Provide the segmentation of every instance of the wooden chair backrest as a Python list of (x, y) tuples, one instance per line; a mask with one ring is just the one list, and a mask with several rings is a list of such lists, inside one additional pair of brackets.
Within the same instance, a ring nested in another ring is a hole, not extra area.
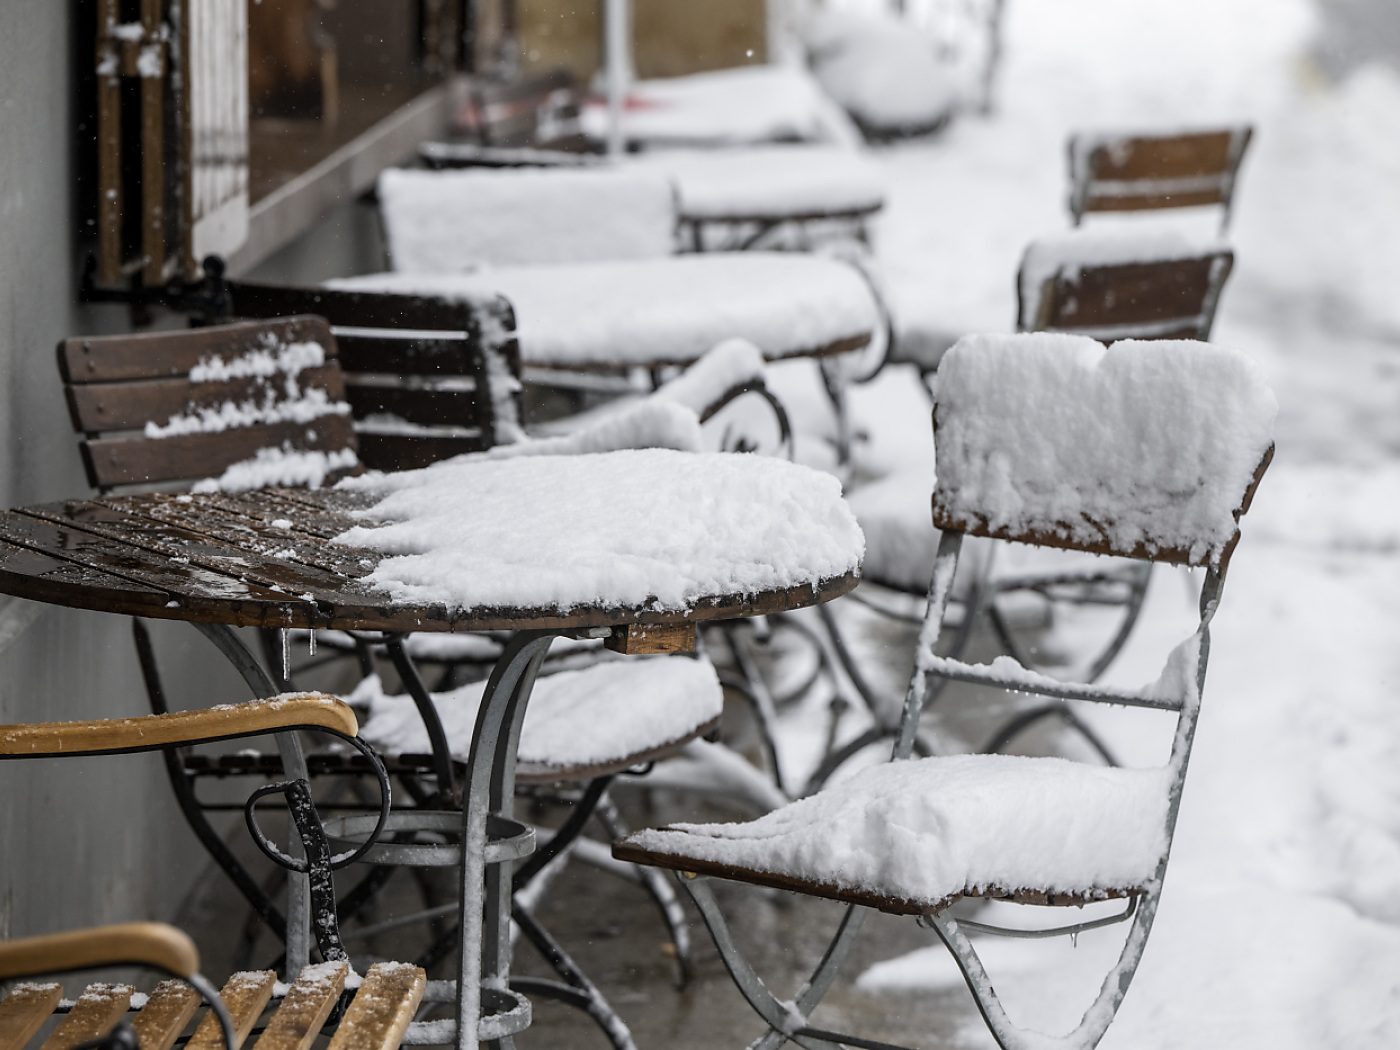
[(1215, 130), (1116, 136), (1082, 134), (1071, 137), (1069, 147), (1071, 187), (1070, 208), (1076, 226), (1087, 212), (1152, 210), (1178, 207), (1220, 205), (1224, 208), (1224, 223), (1228, 223), (1238, 169), (1253, 132), (1249, 126)]
[(483, 450), (515, 437), (520, 420), (519, 387), (520, 366), (511, 307), (501, 298), (464, 303), (402, 294), (360, 292), (228, 282), (229, 310), (233, 316), (268, 318), (314, 312), (326, 318), (334, 328), (347, 399), (351, 407), (361, 460), (368, 468), (388, 471), (418, 468), (455, 455)]
[[(80, 447), (90, 483), (101, 491), (132, 485), (154, 485), (211, 478), (269, 448), (330, 454), (354, 452), (357, 443), (344, 405), (345, 393), (335, 340), (325, 319), (296, 315), (273, 322), (231, 324), (180, 331), (66, 339), (58, 344), (58, 362), (74, 427), (84, 435)], [(279, 368), (277, 357), (300, 344), (320, 346), (323, 363), (301, 368), (290, 355)], [(313, 412), (326, 406), (327, 412), (277, 420), (279, 411), (290, 416), (297, 401)], [(219, 430), (198, 421), (219, 414), (229, 425)]]
[(1041, 282), (1038, 289), (1027, 288), (1025, 279), (1017, 282), (1021, 298), (1018, 329), (1022, 331), (1056, 331), (1088, 335), (1108, 344), (1119, 339), (1208, 339), (1221, 292), (1233, 266), (1233, 252), (1223, 249), (1192, 257), (1060, 269)]
[(555, 69), (508, 81), (479, 81), (472, 84), (467, 103), (456, 115), (457, 130), (473, 136), (483, 145), (497, 147), (537, 147), (578, 152), (588, 150), (588, 142), (580, 129), (580, 94), (574, 76), (566, 69)]

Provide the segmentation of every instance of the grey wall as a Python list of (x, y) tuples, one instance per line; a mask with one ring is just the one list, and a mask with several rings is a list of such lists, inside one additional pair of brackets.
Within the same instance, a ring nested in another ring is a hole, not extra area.
[[(72, 85), (76, 43), (72, 38), (72, 0), (3, 0), (0, 10), (0, 384), (0, 441), (0, 505), (8, 506), (85, 494), (87, 490), (55, 368), (54, 345), (63, 336), (124, 329), (127, 315), (121, 307), (83, 308), (75, 302), (79, 256), (74, 216), (74, 155), (77, 136)], [(159, 756), (147, 755), (91, 760), (0, 762), (0, 939), (97, 922), (172, 917), (206, 861), (169, 798)], [(58, 609), (0, 597), (0, 723), (140, 714), (147, 710), (125, 618)], [(242, 698), (243, 694), (210, 646), (185, 624), (162, 624), (157, 632), (177, 707)]]

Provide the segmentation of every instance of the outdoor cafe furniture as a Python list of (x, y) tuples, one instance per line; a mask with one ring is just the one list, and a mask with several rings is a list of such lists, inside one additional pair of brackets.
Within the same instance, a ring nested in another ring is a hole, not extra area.
[(1148, 211), (1171, 208), (1220, 206), (1222, 231), (1229, 226), (1239, 167), (1253, 135), (1248, 124), (1228, 127), (1162, 131), (1081, 132), (1070, 137), (1068, 147), (1070, 186), (1069, 207), (1074, 225), (1079, 225), (1086, 213)]
[[(67, 501), (0, 514), (0, 588), (18, 597), (148, 618), (186, 620), (202, 627), (259, 696), (275, 695), (275, 687), (228, 626), (401, 632), (508, 631), (513, 633), (487, 685), (469, 755), (462, 813), (459, 979), (452, 994), (459, 1021), (409, 1028), (407, 1041), (471, 1042), (504, 1037), (529, 1025), (529, 999), (508, 988), (511, 897), (507, 862), (529, 856), (534, 836), (510, 816), (521, 722), (534, 680), (551, 641), (560, 634), (600, 637), (623, 654), (675, 651), (692, 645), (696, 623), (769, 613), (827, 600), (853, 587), (859, 567), (861, 537), (833, 479), (775, 459), (645, 450), (583, 457), (526, 457), (516, 461), (479, 460), (362, 479), (351, 489), (139, 494)], [(213, 450), (208, 433), (171, 434), (163, 439), (92, 439), (87, 458), (143, 481), (182, 444)], [(336, 462), (328, 445), (307, 440), (302, 449), (242, 460), (223, 472), (225, 483)], [(114, 341), (78, 341), (79, 374), (97, 376)], [(168, 342), (219, 335), (209, 329), (144, 337)], [(187, 362), (221, 374), (227, 366), (185, 351)], [(160, 380), (137, 379), (132, 392), (158, 396)], [(235, 451), (249, 442), (236, 429), (219, 436)], [(345, 433), (343, 412), (329, 411), (324, 418)], [(273, 369), (273, 393), (286, 373)], [(335, 345), (322, 329), (322, 351)]]
[[(173, 977), (140, 997), (129, 984), (91, 984), (73, 1001), (63, 1001), (63, 985), (51, 981), (17, 983), (0, 1002), (0, 1045), (18, 1050), (56, 1013), (63, 1017), (43, 1044), (47, 1048), (83, 1046), (119, 1049), (170, 1050), (204, 1003), (210, 1008), (185, 1045), (203, 1048), (235, 1047), (248, 1037), (273, 998), (279, 1000), (254, 1045), (262, 1050), (296, 1050), (331, 1025), (330, 1046), (340, 1050), (397, 1050), (429, 985), (422, 967), (377, 961), (358, 983), (349, 983), (351, 967), (339, 938), (331, 870), (359, 859), (368, 845), (333, 857), (315, 819), (306, 778), (259, 787), (248, 799), (248, 821), (254, 828), (253, 803), (270, 793), (286, 794), (298, 830), (303, 868), (311, 874), (313, 906), (301, 935), (314, 930), (324, 961), (288, 974), (290, 984), (278, 989), (272, 971), (234, 973), (219, 992), (200, 972), (196, 947), (181, 931), (161, 924), (141, 922), (0, 941), (0, 981), (117, 966), (159, 970)], [(379, 774), (381, 793), (378, 823), (382, 828), (389, 811), (389, 782), (372, 751), (358, 741), (354, 712), (334, 697), (292, 693), (234, 706), (131, 718), (0, 726), (0, 760), (116, 755), (301, 731), (329, 734), (358, 749)]]
[[(1102, 1037), (1127, 992), (1157, 912), (1201, 700), (1213, 621), (1243, 514), (1272, 455), (1272, 426), (1278, 407), (1257, 366), (1240, 352), (1190, 342), (1118, 343), (1107, 349), (1083, 336), (968, 336), (950, 352), (940, 372), (934, 416), (939, 455), (932, 519), (941, 534), (915, 665), (890, 763), (865, 769), (840, 783), (749, 823), (685, 825), (637, 833), (613, 846), (618, 858), (680, 870), (736, 984), (770, 1029), (754, 1046), (773, 1048), (792, 1038), (807, 1046), (889, 1046), (825, 1031), (809, 1019), (829, 989), (868, 908), (916, 917), (948, 946), (999, 1046), (1090, 1048)], [(935, 655), (964, 539), (975, 535), (1203, 569), (1198, 629), (1169, 653), (1157, 680), (1139, 690), (1066, 682), (1037, 673), (1006, 657), (979, 665)], [(1050, 759), (985, 754), (910, 758), (929, 687), (938, 678), (1070, 702), (1115, 704), (1176, 714), (1169, 759), (1162, 768), (1122, 769)], [(1069, 936), (1131, 918), (1122, 953), (1075, 1031), (1059, 1039), (1032, 1033), (1011, 1023), (968, 935)], [(783, 1002), (768, 991), (740, 953), (707, 883), (714, 876), (846, 902), (849, 906), (823, 961), (791, 1002)], [(965, 896), (1041, 906), (1083, 905), (1126, 897), (1127, 907), (1050, 929), (1007, 928), (951, 916), (946, 909)]]

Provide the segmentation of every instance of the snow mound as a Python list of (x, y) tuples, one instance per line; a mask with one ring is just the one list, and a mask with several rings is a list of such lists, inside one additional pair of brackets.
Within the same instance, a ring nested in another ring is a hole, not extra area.
[(701, 415), (731, 390), (745, 384), (762, 381), (764, 377), (764, 361), (761, 351), (745, 338), (727, 339), (713, 347), (680, 375), (663, 384), (649, 399), (684, 406)]
[(1085, 894), (1146, 885), (1166, 850), (1168, 774), (1165, 769), (1130, 770), (1087, 765), (1060, 759), (994, 755), (959, 755), (888, 763), (861, 771), (848, 780), (745, 824), (685, 824), (637, 833), (626, 841), (645, 850), (731, 865), (932, 905), (967, 892), (1023, 889)]
[(674, 189), (662, 174), (647, 171), (589, 168), (578, 170), (473, 170), (437, 172), (390, 169), (381, 174), (378, 192), (393, 265), (396, 271), (417, 273), (456, 272), (487, 264), (559, 263), (601, 259), (637, 259), (663, 257), (675, 251)]
[(1271, 446), (1277, 404), (1257, 365), (1241, 352), (1193, 341), (1121, 341), (1108, 348), (1085, 336), (1039, 334), (964, 337), (945, 356), (936, 378), (937, 511), (962, 527), (1004, 534), (1039, 533), (1054, 536), (1069, 546), (1092, 549), (1105, 543), (1115, 552), (1185, 550), (1192, 564), (1220, 564), (1238, 535), (1237, 514), (1260, 461)]
[[(630, 756), (681, 740), (721, 715), (722, 692), (715, 670), (707, 660), (676, 657), (659, 657), (606, 661), (578, 670), (562, 671), (537, 679), (527, 710), (518, 747), (519, 761), (557, 767), (596, 765), (626, 760)], [(385, 694), (377, 675), (363, 680), (347, 702), (368, 709), (369, 715), (359, 735), (381, 752), (394, 754), (431, 752), (428, 734), (410, 696)], [(477, 714), (487, 684), (483, 681), (433, 696), (454, 758), (468, 760)]]
[(336, 541), (383, 552), (387, 556), (365, 580), (400, 601), (443, 604), (452, 609), (622, 607), (680, 612), (708, 599), (795, 587), (809, 588), (859, 569), (864, 540), (834, 478), (777, 459), (653, 449), (575, 456), (544, 456), (495, 461), (464, 457), (415, 471), (348, 479), (343, 485), (381, 498), (361, 515), (368, 524), (343, 533)]

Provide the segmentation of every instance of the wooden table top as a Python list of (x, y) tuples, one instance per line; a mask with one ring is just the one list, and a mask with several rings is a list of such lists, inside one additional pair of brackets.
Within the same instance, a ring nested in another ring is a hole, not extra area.
[(271, 489), (235, 494), (191, 495), (155, 494), (97, 497), (20, 508), (0, 513), (0, 593), (70, 607), (146, 617), (264, 627), (412, 631), (470, 631), (539, 628), (571, 629), (632, 624), (671, 624), (761, 615), (828, 601), (856, 586), (855, 573), (823, 581), (817, 586), (705, 599), (684, 612), (656, 612), (641, 607), (475, 608), (466, 611), (394, 601), (362, 580), (385, 557), (379, 552), (334, 543), (331, 538), (362, 522), (349, 514), (367, 498), (344, 492)]

